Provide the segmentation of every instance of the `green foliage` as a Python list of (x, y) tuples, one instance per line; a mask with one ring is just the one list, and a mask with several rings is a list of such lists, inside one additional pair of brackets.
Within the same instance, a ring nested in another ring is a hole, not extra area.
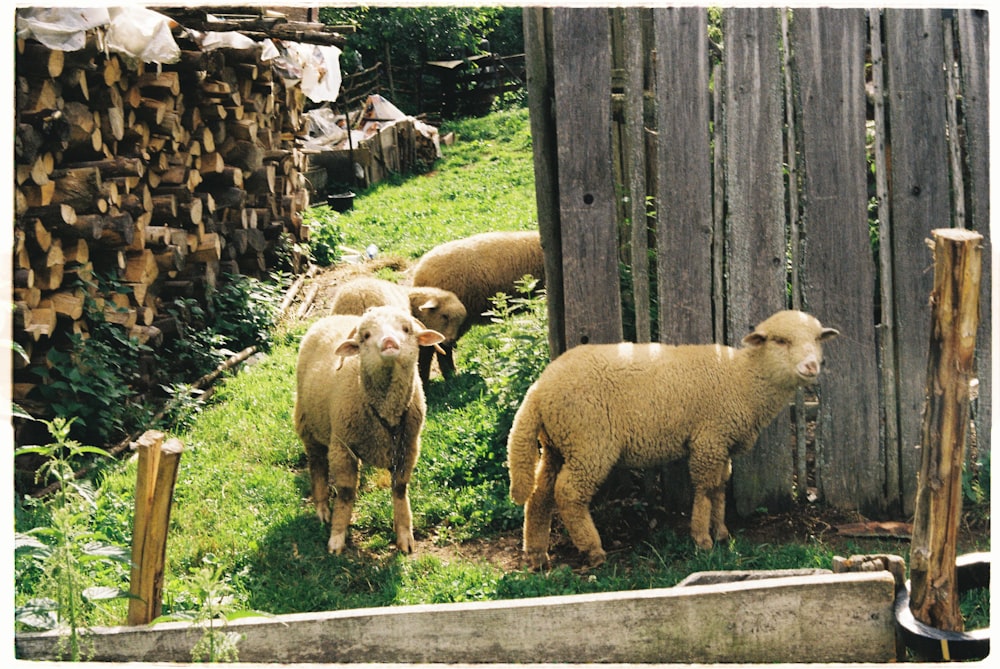
[(222, 337), (226, 346), (237, 350), (256, 345), (263, 352), (271, 346), (270, 335), (275, 328), (283, 292), (290, 283), (285, 276), (273, 276), (271, 281), (264, 281), (241, 275), (237, 276), (227, 275), (219, 288), (210, 295), (213, 331)]
[(104, 534), (91, 526), (96, 510), (96, 494), (89, 482), (76, 480), (74, 470), (82, 457), (107, 455), (100, 449), (82, 445), (70, 438), (71, 421), (58, 418), (46, 424), (54, 441), (48, 445), (23, 447), (15, 451), (15, 456), (33, 455), (45, 458), (37, 473), (40, 482), (54, 481), (57, 490), (39, 515), (45, 522), (22, 532), (15, 532), (15, 570), (20, 602), (15, 609), (15, 623), (19, 629), (58, 630), (64, 635), (64, 650), (66, 658), (76, 662), (86, 659), (85, 633), (95, 613), (98, 602), (129, 596), (124, 589), (106, 584), (109, 579), (121, 582), (130, 561), (128, 551), (110, 542)]
[[(419, 65), (429, 60), (454, 57), (466, 53), (478, 53), (480, 41), (498, 27), (502, 12), (497, 8), (474, 6), (363, 6), (359, 7), (321, 7), (320, 18), (324, 23), (356, 25), (356, 31), (348, 36), (347, 48), (360, 54), (363, 66), (370, 67), (380, 61), (385, 62), (387, 53), (394, 67)], [(509, 31), (511, 27), (509, 21), (505, 27)]]
[(186, 621), (201, 629), (203, 634), (191, 651), (192, 662), (238, 662), (238, 644), (245, 636), (227, 629), (227, 622), (248, 617), (259, 617), (267, 615), (262, 612), (239, 609), (236, 591), (227, 579), (221, 566), (206, 560), (202, 566), (190, 569), (189, 575), (184, 579), (181, 587), (194, 605), (191, 609), (180, 610), (170, 615), (160, 617), (153, 622), (176, 621)]
[(313, 261), (318, 265), (324, 267), (332, 265), (339, 261), (341, 257), (340, 247), (344, 242), (344, 236), (340, 226), (340, 214), (325, 205), (306, 209), (303, 214), (304, 222), (309, 228), (309, 237), (306, 246)]

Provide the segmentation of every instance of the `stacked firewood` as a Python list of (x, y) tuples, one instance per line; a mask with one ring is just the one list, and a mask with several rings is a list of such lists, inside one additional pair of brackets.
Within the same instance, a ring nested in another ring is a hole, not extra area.
[(175, 329), (166, 308), (176, 298), (204, 298), (227, 274), (266, 276), (280, 246), (301, 236), (301, 213), (310, 198), (304, 184), (305, 158), (295, 145), (303, 132), (304, 95), (298, 85), (288, 85), (261, 56), (262, 48), (203, 50), (179, 27), (174, 34), (183, 57), (175, 64), (129, 66), (118, 55), (101, 49), (97, 35), (90, 35), (85, 49), (72, 52), (53, 51), (32, 40), (19, 40), (16, 45), (15, 224), (13, 268), (14, 336), (31, 361), (15, 363), (14, 400), (28, 395), (39, 376), (32, 373), (60, 333), (86, 334), (94, 309), (144, 343), (159, 345), (165, 333)]

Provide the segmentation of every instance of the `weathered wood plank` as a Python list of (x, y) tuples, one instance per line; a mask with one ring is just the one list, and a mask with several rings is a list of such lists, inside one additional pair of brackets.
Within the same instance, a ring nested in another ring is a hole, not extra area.
[[(470, 603), (372, 608), (232, 621), (226, 629), (244, 636), (239, 643), (239, 661), (251, 663), (461, 663), (663, 663), (886, 662), (895, 660), (894, 578), (887, 572), (824, 574), (636, 591)], [(87, 638), (90, 661), (189, 662), (191, 647), (201, 638), (202, 629), (187, 624), (170, 623), (147, 627), (94, 629)], [(18, 659), (58, 659), (58, 635), (52, 632), (17, 635), (14, 640)]]
[(608, 343), (621, 341), (623, 334), (619, 280), (615, 185), (611, 155), (611, 79), (610, 30), (608, 8), (555, 8), (552, 12), (552, 55), (555, 80), (554, 105), (557, 143), (559, 204), (563, 263), (566, 346), (570, 347), (582, 343)]
[[(727, 9), (723, 13), (726, 62), (724, 67), (725, 151), (727, 305), (726, 343), (737, 344), (755, 325), (786, 306), (786, 250), (781, 57), (779, 10), (771, 8)], [(792, 505), (791, 480), (793, 469), (789, 412), (783, 411), (761, 434), (754, 449), (734, 460), (733, 488), (736, 507), (743, 516), (764, 505), (772, 512)]]
[(642, 17), (646, 9), (630, 7), (624, 10), (625, 46), (626, 55), (625, 134), (628, 202), (626, 213), (630, 223), (630, 259), (634, 313), (635, 341), (648, 342), (651, 338), (651, 321), (648, 220), (646, 198), (649, 191), (647, 184), (646, 128), (644, 111), (646, 91), (645, 62), (648, 46), (642, 38)]
[(657, 47), (656, 90), (658, 142), (657, 153), (657, 222), (659, 329), (660, 341), (673, 344), (714, 342), (713, 313), (713, 275), (712, 252), (713, 229), (709, 75), (707, 12), (703, 7), (654, 9), (654, 28)]
[(888, 141), (891, 152), (890, 205), (893, 224), (892, 250), (894, 282), (894, 304), (882, 306), (893, 309), (894, 315), (899, 434), (899, 443), (886, 445), (899, 450), (903, 513), (912, 513), (917, 484), (921, 420), (925, 397), (923, 382), (927, 366), (927, 348), (930, 314), (928, 300), (933, 284), (933, 275), (928, 270), (931, 261), (926, 242), (932, 229), (951, 226), (951, 210), (945, 115), (946, 87), (942, 65), (943, 51), (940, 9), (888, 9), (884, 11), (890, 137)]
[(526, 7), (523, 11), (523, 24), (526, 54), (526, 81), (529, 101), (536, 197), (541, 242), (545, 257), (546, 293), (550, 354), (554, 358), (566, 349), (564, 316), (562, 250), (559, 204), (557, 185), (558, 163), (556, 152), (554, 105), (554, 79), (551, 56), (552, 40), (552, 9), (541, 7)]
[(983, 235), (982, 295), (980, 301), (980, 331), (978, 335), (977, 367), (979, 384), (979, 397), (973, 404), (978, 447), (989, 451), (991, 442), (992, 392), (992, 361), (991, 346), (987, 343), (992, 341), (992, 306), (990, 295), (992, 276), (991, 260), (989, 114), (989, 14), (981, 10), (958, 10), (957, 17), (959, 50), (961, 55), (962, 110), (965, 123), (965, 142), (967, 154), (968, 176), (966, 183), (968, 193), (967, 226)]
[(835, 506), (860, 509), (868, 513), (881, 511), (886, 470), (877, 445), (879, 438), (879, 392), (876, 335), (873, 321), (875, 272), (867, 219), (867, 174), (865, 124), (865, 11), (860, 9), (797, 9), (791, 31), (795, 73), (799, 91), (800, 155), (802, 173), (802, 208), (805, 237), (801, 270), (803, 304), (825, 324), (837, 328), (842, 336), (824, 351), (824, 372), (818, 390), (820, 404), (816, 437), (817, 481), (821, 497)]

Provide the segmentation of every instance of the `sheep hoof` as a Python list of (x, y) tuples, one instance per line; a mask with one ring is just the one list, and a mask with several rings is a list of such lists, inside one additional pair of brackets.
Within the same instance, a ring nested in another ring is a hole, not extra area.
[(331, 535), (328, 545), (328, 552), (331, 554), (341, 554), (346, 546), (346, 533)]
[(329, 524), (331, 516), (330, 510), (328, 505), (324, 503), (323, 504), (317, 503), (316, 506), (316, 512), (318, 518), (322, 524)]
[(712, 550), (713, 546), (713, 542), (711, 538), (707, 536), (699, 538), (695, 537), (694, 540), (696, 545), (699, 549), (708, 550)]
[(543, 551), (539, 552), (532, 551), (525, 553), (525, 559), (527, 567), (530, 571), (539, 571), (548, 567), (549, 563), (549, 558), (546, 552)]
[(397, 538), (396, 546), (400, 553), (412, 554), (414, 550), (414, 546), (415, 542), (412, 535), (406, 536), (401, 536)]
[(588, 552), (588, 558), (587, 560), (589, 568), (595, 568), (603, 564), (606, 560), (606, 554), (604, 550), (600, 549), (596, 549)]

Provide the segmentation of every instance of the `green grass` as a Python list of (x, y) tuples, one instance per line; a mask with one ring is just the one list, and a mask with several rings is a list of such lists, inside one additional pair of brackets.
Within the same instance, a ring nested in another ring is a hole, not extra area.
[(530, 132), (526, 109), (494, 113), (488, 120), (474, 119), (451, 122), (441, 128), (441, 135), (455, 132), (456, 144), (442, 147), (444, 157), (426, 175), (394, 177), (361, 193), (353, 209), (341, 215), (338, 222), (344, 235), (344, 243), (351, 248), (362, 249), (373, 243), (382, 251), (414, 259), (439, 243), (493, 229), (529, 229), (537, 226)]
[[(292, 426), (295, 359), (306, 323), (287, 325), (273, 335), (271, 348), (260, 360), (220, 383), (208, 405), (175, 435), (186, 444), (175, 491), (164, 581), (164, 613), (196, 609), (200, 605), (185, 578), (205, 564), (219, 565), (243, 608), (278, 614), (406, 604), (470, 601), (672, 586), (694, 571), (734, 569), (830, 568), (834, 554), (888, 552), (907, 556), (905, 543), (869, 541), (832, 548), (821, 540), (774, 545), (751, 541), (736, 530), (733, 541), (710, 552), (696, 551), (685, 530), (665, 524), (655, 505), (595, 501), (594, 514), (610, 552), (606, 565), (580, 574), (561, 564), (546, 574), (504, 569), (485, 559), (463, 558), (462, 541), (510, 542), (519, 538), (522, 509), (509, 501), (504, 460), (506, 434), (519, 398), (547, 360), (543, 301), (535, 299), (501, 325), (473, 328), (457, 349), (460, 374), (447, 384), (435, 378), (427, 387), (428, 415), (411, 490), (415, 535), (423, 546), (455, 549), (400, 556), (394, 548), (390, 496), (378, 472), (366, 470), (351, 529), (350, 549), (338, 557), (326, 554), (328, 527), (321, 526), (307, 498), (309, 485), (304, 454)], [(487, 230), (527, 228), (536, 224), (527, 113), (521, 110), (453, 124), (459, 140), (431, 173), (407, 178), (360, 194), (351, 213), (338, 218), (349, 246), (376, 244), (384, 250), (413, 258), (440, 241)], [(127, 462), (102, 473), (95, 522), (107, 536), (129, 546), (136, 464)], [(118, 601), (92, 613), (94, 624), (121, 624), (125, 606)], [(37, 519), (37, 509), (18, 507), (18, 529)], [(31, 579), (18, 583), (20, 601), (30, 595)]]

